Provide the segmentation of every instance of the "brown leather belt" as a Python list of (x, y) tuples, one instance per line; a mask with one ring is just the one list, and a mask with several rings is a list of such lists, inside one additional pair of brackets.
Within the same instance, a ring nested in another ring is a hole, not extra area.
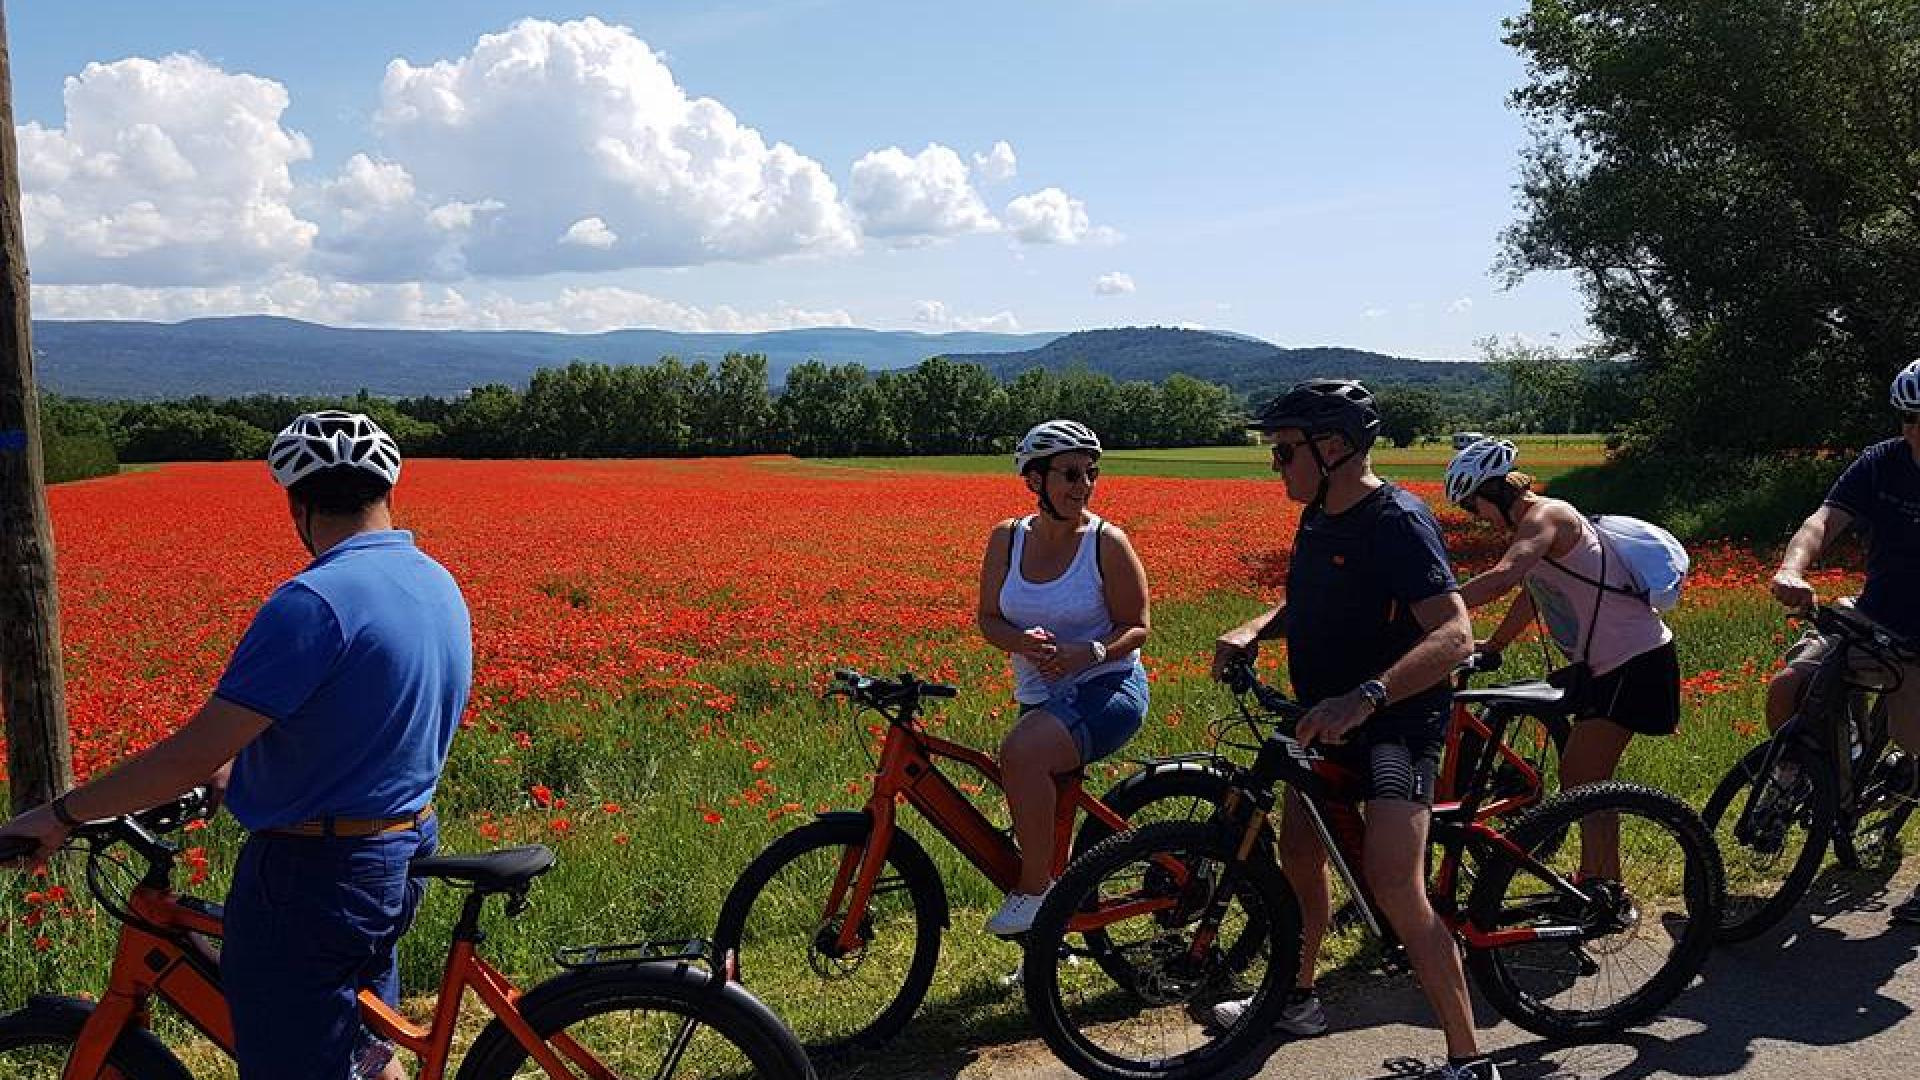
[(259, 830), (257, 835), (285, 837), (340, 838), (358, 838), (413, 829), (423, 824), (434, 815), (430, 804), (413, 815), (382, 818), (320, 818), (276, 828)]

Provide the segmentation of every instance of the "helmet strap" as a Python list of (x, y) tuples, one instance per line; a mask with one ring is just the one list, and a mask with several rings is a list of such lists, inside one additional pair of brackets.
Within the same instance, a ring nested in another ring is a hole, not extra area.
[(1319, 450), (1317, 439), (1309, 435), (1306, 446), (1315, 462), (1320, 474), (1320, 479), (1313, 499), (1308, 506), (1308, 510), (1323, 510), (1328, 493), (1333, 472), (1358, 456), (1359, 451), (1352, 450), (1332, 463), (1328, 462)]
[(312, 527), (313, 507), (311, 503), (303, 504), (303, 520), (302, 527), (298, 530), (303, 545), (311, 557), (317, 557)]

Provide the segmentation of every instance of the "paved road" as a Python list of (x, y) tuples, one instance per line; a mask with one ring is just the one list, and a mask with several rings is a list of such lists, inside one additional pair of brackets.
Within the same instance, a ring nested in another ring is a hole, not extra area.
[[(1874, 1080), (1920, 1075), (1920, 962), (1920, 927), (1889, 927), (1884, 913), (1890, 894), (1878, 891), (1864, 896), (1854, 893), (1798, 914), (1786, 927), (1749, 944), (1716, 951), (1699, 982), (1675, 1001), (1667, 1018), (1606, 1043), (1554, 1048), (1483, 1010), (1484, 1039), (1511, 1080), (1638, 1080), (1651, 1077)], [(1262, 1080), (1370, 1080), (1400, 1076), (1386, 1063), (1409, 1054), (1432, 1057), (1441, 1047), (1417, 988), (1410, 980), (1369, 977), (1332, 981), (1323, 987), (1336, 1029), (1321, 1037), (1275, 1045), (1255, 1076)], [(853, 1075), (891, 1080), (1043, 1080), (1071, 1076), (1036, 1042), (981, 1048), (932, 1060), (911, 1061), (911, 1050), (868, 1063)], [(1904, 895), (1904, 886), (1894, 886), (1893, 900)]]

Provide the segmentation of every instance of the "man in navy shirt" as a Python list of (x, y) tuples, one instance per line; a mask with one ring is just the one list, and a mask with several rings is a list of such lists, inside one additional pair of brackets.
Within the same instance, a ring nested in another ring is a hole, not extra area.
[[(1820, 506), (1803, 523), (1790, 542), (1772, 582), (1772, 594), (1783, 604), (1796, 609), (1813, 605), (1817, 595), (1803, 575), (1833, 541), (1853, 527), (1865, 532), (1868, 546), (1866, 581), (1855, 610), (1897, 635), (1920, 643), (1920, 360), (1914, 360), (1893, 379), (1889, 399), (1901, 417), (1902, 436), (1869, 446), (1843, 473)], [(1793, 716), (1807, 680), (1836, 643), (1812, 630), (1787, 653), (1786, 666), (1770, 680), (1767, 701), (1767, 723), (1775, 731)], [(1912, 776), (1911, 758), (1920, 748), (1920, 665), (1907, 664), (1900, 687), (1887, 696), (1889, 733), (1907, 756), (1906, 775)], [(1920, 887), (1890, 912), (1893, 921), (1920, 924)]]
[[(163, 802), (211, 779), (250, 836), (240, 854), (225, 907), (222, 967), (242, 1080), (341, 1080), (353, 1059), (391, 1055), (390, 1048), (367, 1047), (355, 997), (365, 987), (398, 1004), (394, 946), (412, 918), (423, 884), (407, 877), (408, 860), (432, 852), (438, 832), (429, 806), (471, 686), (472, 658), (469, 612), (451, 575), (392, 525), (389, 495), (402, 465), (397, 446), (372, 420), (358, 413), (326, 412), (300, 415), (273, 442), (268, 465), (286, 491), (294, 528), (314, 561), (276, 591), (255, 616), (210, 700), (180, 731), (107, 774), (11, 821), (0, 833), (35, 837), (42, 859), (81, 821), (113, 817)], [(405, 1076), (388, 1060), (385, 1077)]]
[[(1499, 1080), (1499, 1069), (1479, 1053), (1464, 975), (1451, 932), (1432, 907), (1425, 889), (1425, 863), (1434, 784), (1451, 703), (1446, 676), (1473, 651), (1473, 632), (1433, 515), (1421, 500), (1375, 476), (1368, 455), (1380, 422), (1370, 396), (1358, 382), (1314, 379), (1293, 388), (1266, 409), (1254, 426), (1272, 436), (1275, 471), (1282, 473), (1288, 497), (1306, 506), (1296, 535), (1283, 604), (1219, 637), (1214, 672), (1256, 653), (1259, 642), (1285, 635), (1294, 690), (1310, 710), (1298, 725), (1298, 737), (1368, 778), (1364, 870), (1372, 892), (1401, 940), (1446, 1036), (1448, 1060), (1427, 1074), (1447, 1080)], [(1279, 839), (1283, 869), (1300, 901), (1303, 937), (1297, 981), (1278, 1024), (1296, 1035), (1319, 1034), (1328, 1024), (1313, 989), (1319, 949), (1331, 919), (1325, 851), (1297, 796), (1289, 791)], [(1215, 1005), (1216, 1023), (1235, 1023), (1248, 1002)]]

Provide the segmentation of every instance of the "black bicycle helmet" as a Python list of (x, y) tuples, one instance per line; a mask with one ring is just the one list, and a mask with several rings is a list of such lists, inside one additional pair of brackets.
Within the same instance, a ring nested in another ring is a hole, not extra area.
[(1267, 405), (1248, 427), (1265, 432), (1286, 429), (1298, 429), (1309, 435), (1336, 433), (1343, 435), (1356, 454), (1367, 451), (1376, 439), (1380, 424), (1379, 414), (1369, 391), (1357, 381), (1321, 378), (1301, 382)]

